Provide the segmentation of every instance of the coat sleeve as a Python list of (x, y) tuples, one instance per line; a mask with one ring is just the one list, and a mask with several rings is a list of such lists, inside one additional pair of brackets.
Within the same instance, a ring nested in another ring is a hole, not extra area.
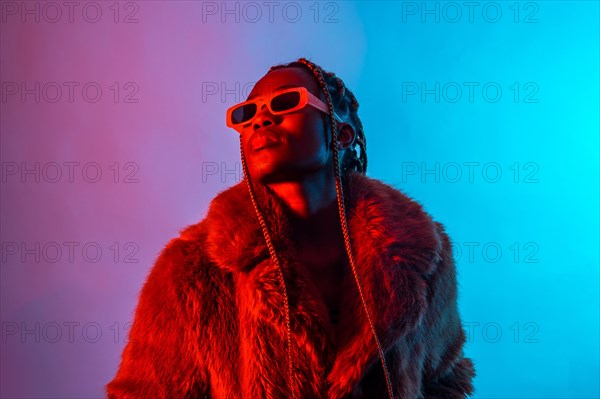
[(181, 287), (186, 287), (183, 271), (186, 265), (185, 243), (180, 239), (174, 239), (165, 247), (151, 270), (141, 291), (133, 322), (116, 376), (105, 387), (108, 399), (175, 398), (209, 398), (210, 392), (207, 373), (197, 358), (196, 341), (192, 338), (194, 329), (189, 326), (190, 315), (186, 310), (185, 298), (188, 293)]
[(426, 332), (428, 353), (423, 380), (423, 393), (425, 399), (463, 399), (474, 393), (472, 381), (476, 374), (472, 360), (464, 356), (463, 347), (466, 337), (458, 310), (457, 301), (457, 289), (456, 273), (450, 241), (442, 225), (436, 222), (442, 243), (441, 257), (435, 270), (429, 278), (429, 308), (426, 318)]

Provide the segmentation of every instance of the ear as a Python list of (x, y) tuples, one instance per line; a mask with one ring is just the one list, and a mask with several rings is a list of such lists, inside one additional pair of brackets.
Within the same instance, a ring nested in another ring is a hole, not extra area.
[(350, 147), (354, 144), (355, 136), (355, 132), (353, 128), (350, 124), (343, 122), (338, 123), (338, 149), (346, 149)]

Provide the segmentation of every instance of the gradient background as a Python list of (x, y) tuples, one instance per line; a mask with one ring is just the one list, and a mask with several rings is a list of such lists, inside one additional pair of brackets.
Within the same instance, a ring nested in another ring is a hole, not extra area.
[[(252, 86), (271, 66), (305, 56), (341, 77), (357, 96), (368, 143), (369, 175), (393, 185), (419, 201), (434, 218), (445, 225), (453, 241), (458, 271), (460, 311), (469, 339), (464, 351), (476, 364), (475, 398), (599, 398), (599, 291), (598, 256), (599, 9), (597, 1), (478, 2), (471, 15), (465, 2), (276, 2), (271, 16), (266, 2), (228, 2), (226, 14), (222, 2), (162, 1), (114, 2), (77, 2), (71, 19), (67, 5), (1, 1), (1, 162), (1, 318), (2, 326), (0, 392), (2, 398), (99, 398), (116, 372), (141, 287), (160, 250), (182, 228), (203, 219), (212, 197), (241, 179), (238, 134), (224, 124), (226, 107), (245, 99)], [(476, 88), (470, 98), (467, 84)], [(75, 84), (72, 99), (67, 87)]]

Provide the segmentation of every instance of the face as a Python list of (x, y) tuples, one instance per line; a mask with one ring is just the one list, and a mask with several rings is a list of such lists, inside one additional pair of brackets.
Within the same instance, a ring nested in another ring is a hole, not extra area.
[[(244, 126), (241, 134), (242, 146), (251, 178), (265, 183), (298, 179), (307, 174), (326, 170), (332, 159), (325, 140), (329, 119), (328, 115), (309, 105), (297, 111), (281, 115), (272, 115), (264, 103), (252, 121)], [(307, 88), (310, 92), (325, 102), (325, 98), (313, 76), (302, 68), (291, 67), (272, 71), (258, 81), (249, 95), (248, 100), (269, 94), (283, 86), (299, 86)], [(265, 140), (270, 144), (264, 146)]]

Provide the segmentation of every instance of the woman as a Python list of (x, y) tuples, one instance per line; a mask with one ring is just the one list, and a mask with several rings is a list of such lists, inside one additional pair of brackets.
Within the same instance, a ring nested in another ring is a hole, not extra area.
[(296, 62), (272, 67), (253, 89), (246, 101), (228, 109), (227, 124), (239, 133), (244, 180), (214, 197), (205, 219), (185, 229), (166, 245), (143, 286), (130, 335), (117, 375), (106, 387), (109, 398), (398, 398), (464, 398), (473, 392), (474, 363), (462, 354), (465, 335), (457, 309), (457, 281), (449, 240), (441, 224), (432, 220), (420, 205), (393, 187), (366, 176), (366, 139), (357, 113), (358, 101), (339, 78), (302, 57)]

